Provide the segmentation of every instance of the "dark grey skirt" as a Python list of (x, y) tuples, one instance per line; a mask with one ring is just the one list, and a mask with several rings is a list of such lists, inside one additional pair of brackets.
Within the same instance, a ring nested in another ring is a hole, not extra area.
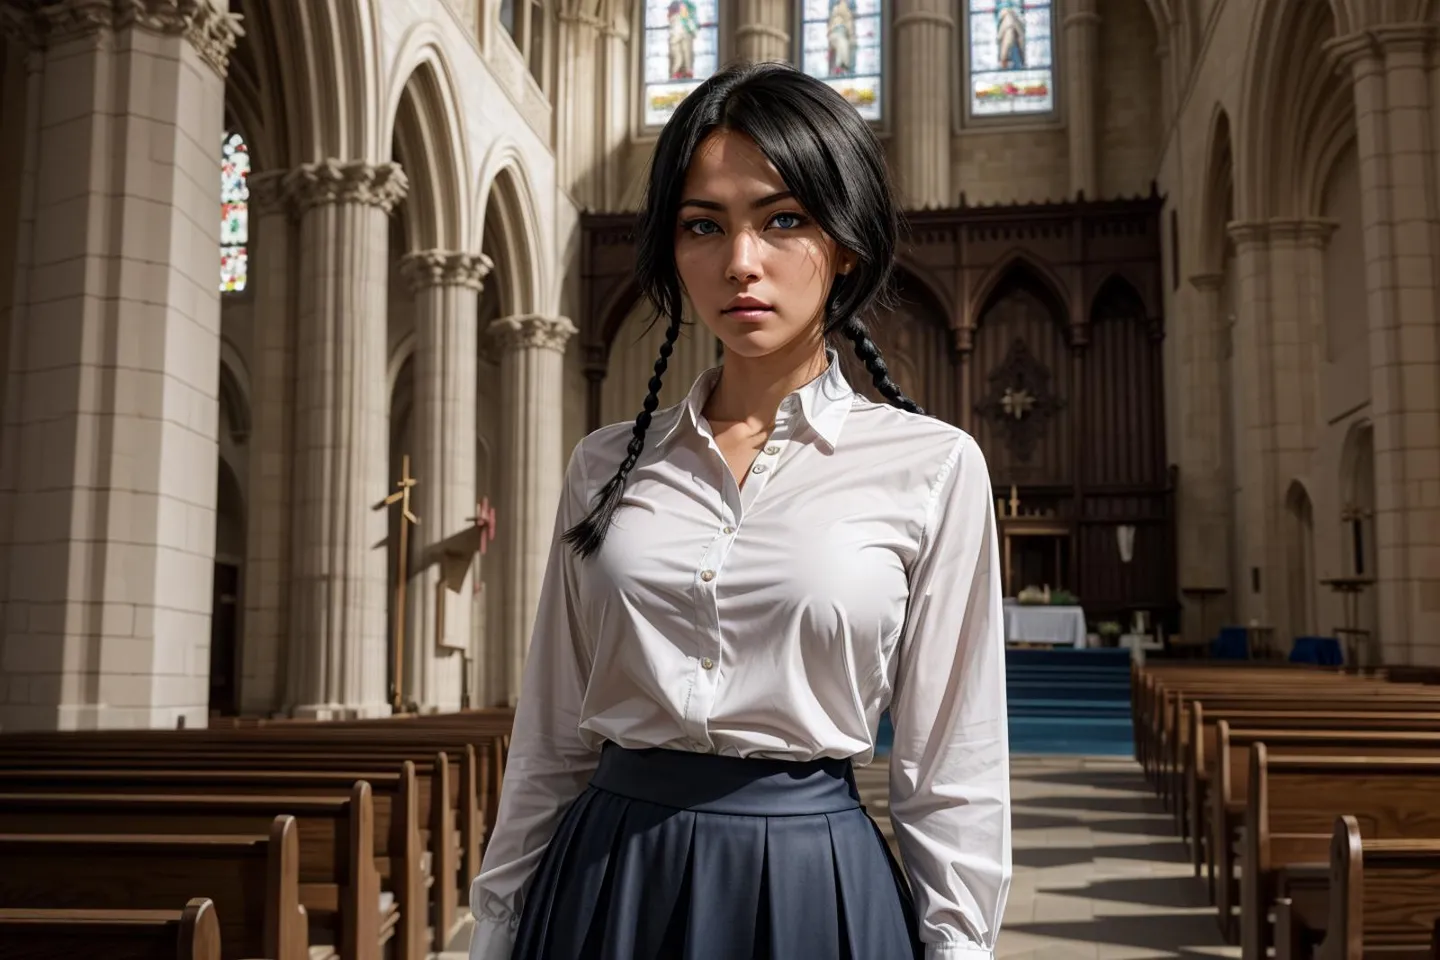
[(566, 809), (525, 896), (513, 960), (912, 960), (923, 957), (911, 895), (902, 873), (873, 820), (861, 806), (850, 760), (824, 759), (806, 762), (735, 758), (662, 749), (631, 750), (607, 743), (588, 788)]

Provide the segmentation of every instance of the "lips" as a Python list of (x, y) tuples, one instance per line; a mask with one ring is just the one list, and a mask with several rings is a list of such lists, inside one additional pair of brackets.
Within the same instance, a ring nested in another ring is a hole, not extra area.
[(740, 297), (735, 300), (721, 312), (725, 314), (740, 319), (759, 319), (773, 313), (773, 307), (767, 303), (757, 298), (747, 297)]

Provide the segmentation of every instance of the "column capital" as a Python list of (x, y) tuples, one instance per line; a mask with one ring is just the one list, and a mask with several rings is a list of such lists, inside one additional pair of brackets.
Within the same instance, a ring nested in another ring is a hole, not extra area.
[(1269, 224), (1264, 221), (1232, 221), (1226, 225), (1226, 232), (1238, 249), (1264, 245), (1269, 241)]
[(897, 15), (892, 21), (892, 29), (897, 33), (904, 27), (927, 25), (944, 29), (954, 29), (955, 21), (952, 15), (937, 11), (916, 10)]
[(1324, 247), (1338, 225), (1338, 221), (1326, 218), (1312, 217), (1314, 218), (1278, 218), (1268, 221), (1270, 241), (1292, 242), (1307, 246)]
[(154, 32), (184, 37), (192, 43), (202, 58), (223, 78), (228, 70), (228, 57), (238, 38), (243, 35), (239, 17), (219, 9), (209, 0), (54, 0), (50, 2), (8, 7), (0, 19), (5, 31), (32, 45), (45, 45), (103, 31), (114, 31), (134, 26)]
[(257, 215), (262, 216), (277, 213), (285, 214), (289, 212), (289, 198), (284, 181), (290, 171), (282, 170), (253, 171), (247, 178), (247, 185), (249, 193), (249, 204)]
[(1065, 29), (1085, 27), (1097, 27), (1101, 21), (1101, 16), (1093, 10), (1075, 10), (1063, 16), (1062, 25)]
[(1197, 290), (1204, 292), (1218, 291), (1223, 284), (1224, 275), (1220, 273), (1204, 273), (1190, 276), (1187, 281)]
[(765, 24), (748, 23), (735, 28), (735, 37), (738, 42), (750, 37), (767, 37), (775, 40), (783, 44), (790, 44), (790, 34), (785, 30)]
[(426, 288), (441, 286), (458, 286), (481, 290), (485, 279), (493, 267), (493, 262), (486, 254), (479, 253), (434, 249), (409, 253), (402, 257), (400, 265), (402, 274), (409, 283), (413, 292), (417, 293)]
[(1440, 38), (1440, 24), (1425, 22), (1406, 22), (1381, 25), (1333, 38), (1324, 43), (1323, 47), (1337, 70), (1350, 70), (1358, 75), (1375, 70), (1387, 55), (1394, 53), (1412, 53), (1424, 56)]
[(285, 190), (302, 212), (316, 206), (329, 203), (350, 203), (379, 206), (387, 215), (407, 195), (408, 181), (400, 166), (392, 162), (373, 164), (362, 161), (344, 161), (328, 159), (315, 163), (307, 163), (289, 172), (284, 179)]
[(563, 353), (567, 342), (578, 330), (567, 317), (531, 314), (499, 318), (491, 323), (488, 329), (490, 336), (496, 340), (504, 353), (527, 348), (547, 349)]

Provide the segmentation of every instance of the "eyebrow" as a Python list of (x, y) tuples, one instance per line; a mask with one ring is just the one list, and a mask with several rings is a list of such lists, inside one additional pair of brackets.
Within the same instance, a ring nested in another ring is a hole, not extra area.
[[(759, 198), (750, 205), (752, 209), (760, 209), (774, 204), (780, 201), (793, 198), (793, 193), (787, 189)], [(714, 201), (691, 198), (683, 200), (680, 204), (680, 208), (691, 206), (709, 210), (722, 211), (726, 209), (724, 205)]]

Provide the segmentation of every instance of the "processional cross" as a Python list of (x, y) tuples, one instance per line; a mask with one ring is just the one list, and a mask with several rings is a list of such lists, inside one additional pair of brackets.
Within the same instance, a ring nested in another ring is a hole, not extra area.
[(406, 616), (405, 609), (408, 562), (408, 539), (409, 527), (420, 522), (411, 509), (411, 492), (418, 482), (410, 474), (410, 459), (408, 454), (402, 457), (402, 476), (396, 483), (397, 489), (374, 506), (374, 510), (381, 510), (399, 503), (401, 507), (399, 523), (396, 597), (394, 607), (394, 632), (392, 709), (398, 712), (402, 709), (403, 672)]

